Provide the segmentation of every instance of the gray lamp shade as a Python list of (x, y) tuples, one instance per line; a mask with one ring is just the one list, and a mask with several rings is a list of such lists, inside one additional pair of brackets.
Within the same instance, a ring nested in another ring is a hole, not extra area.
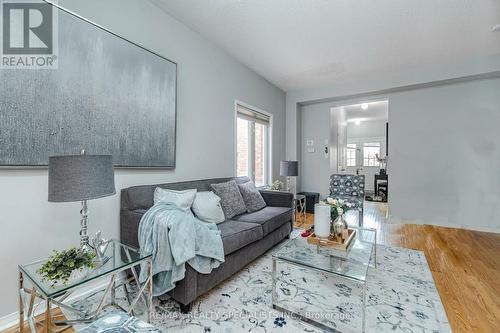
[(114, 178), (113, 161), (111, 155), (72, 155), (68, 156), (55, 156), (49, 157), (48, 202), (68, 202), (88, 200), (114, 195), (116, 192)]
[(280, 176), (288, 176), (286, 177), (294, 176), (298, 176), (298, 161), (281, 161), (280, 164)]

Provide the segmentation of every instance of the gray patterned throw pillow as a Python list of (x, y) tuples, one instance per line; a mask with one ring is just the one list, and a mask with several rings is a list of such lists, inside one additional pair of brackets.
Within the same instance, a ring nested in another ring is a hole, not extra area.
[(226, 220), (238, 215), (245, 213), (247, 210), (246, 206), (241, 194), (235, 181), (231, 179), (231, 181), (223, 183), (211, 184), (212, 189), (214, 190), (215, 194), (221, 198), (221, 204)]
[(266, 204), (261, 194), (252, 181), (242, 184), (238, 184), (239, 189), (244, 201), (246, 207), (248, 212), (253, 212), (265, 208)]

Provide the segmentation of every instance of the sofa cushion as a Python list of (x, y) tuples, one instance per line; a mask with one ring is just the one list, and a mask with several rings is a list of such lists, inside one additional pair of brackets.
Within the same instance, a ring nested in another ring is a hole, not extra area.
[(248, 212), (253, 212), (265, 208), (266, 204), (261, 194), (252, 181), (242, 184), (238, 184), (238, 186)]
[(247, 211), (245, 204), (238, 187), (237, 183), (233, 180), (223, 183), (211, 184), (215, 194), (221, 198), (221, 205), (226, 219), (228, 220), (235, 216), (243, 213)]
[(260, 210), (254, 212), (241, 215), (234, 218), (232, 220), (243, 222), (253, 223), (260, 224), (262, 227), (264, 237), (270, 233), (284, 224), (290, 222), (292, 219), (292, 209), (285, 207), (272, 207), (268, 206)]
[(263, 230), (259, 224), (234, 221), (230, 220), (217, 225), (221, 233), (224, 249), (224, 254), (227, 255), (236, 251), (249, 244), (259, 240), (263, 238)]
[(192, 205), (192, 209), (196, 217), (201, 220), (205, 222), (212, 223), (220, 223), (226, 220), (220, 203), (221, 199), (217, 195), (211, 191), (200, 191), (202, 192), (197, 192), (194, 201)]
[(191, 207), (195, 198), (198, 189), (191, 189), (179, 191), (176, 190), (164, 189), (157, 187), (154, 193), (154, 202), (155, 204), (160, 202), (163, 203), (173, 204), (174, 205), (185, 212), (191, 213)]

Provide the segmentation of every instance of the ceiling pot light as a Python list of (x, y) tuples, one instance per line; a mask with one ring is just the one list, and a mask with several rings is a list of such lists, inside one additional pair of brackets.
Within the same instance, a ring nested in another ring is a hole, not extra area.
[(360, 125), (361, 124), (361, 120), (355, 120), (355, 125)]
[(500, 24), (499, 24), (495, 26), (494, 26), (492, 30), (492, 32), (500, 32)]
[(361, 107), (363, 110), (367, 110), (368, 108), (368, 104), (367, 103), (363, 103), (362, 105), (361, 103)]

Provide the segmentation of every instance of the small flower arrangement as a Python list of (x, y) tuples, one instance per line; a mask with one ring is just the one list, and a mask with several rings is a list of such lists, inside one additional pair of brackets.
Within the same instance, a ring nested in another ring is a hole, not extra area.
[(345, 200), (341, 199), (334, 199), (330, 197), (327, 197), (325, 201), (326, 204), (330, 205), (331, 211), (330, 209), (330, 213), (332, 221), (334, 221), (337, 217), (341, 216), (345, 213), (351, 209), (352, 209), (353, 205)]
[(269, 190), (278, 191), (279, 191), (283, 188), (283, 184), (280, 180), (276, 180), (269, 186), (268, 187)]

